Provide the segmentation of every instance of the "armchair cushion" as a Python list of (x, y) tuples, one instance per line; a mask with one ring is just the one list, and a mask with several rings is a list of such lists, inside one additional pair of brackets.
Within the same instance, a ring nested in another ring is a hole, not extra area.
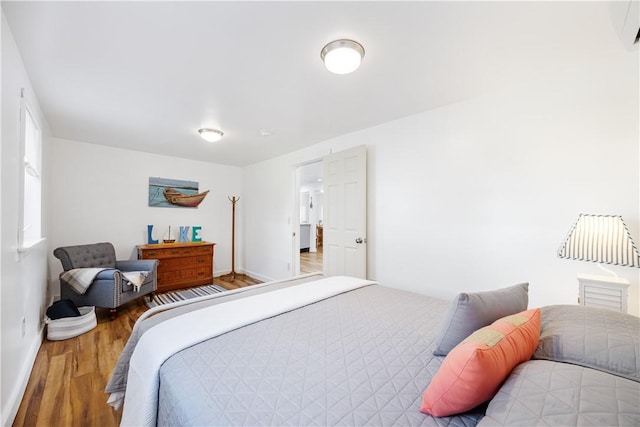
[(116, 274), (118, 270), (116, 269), (111, 268), (109, 269), (105, 269), (98, 273), (94, 279), (94, 281), (97, 280), (114, 280)]

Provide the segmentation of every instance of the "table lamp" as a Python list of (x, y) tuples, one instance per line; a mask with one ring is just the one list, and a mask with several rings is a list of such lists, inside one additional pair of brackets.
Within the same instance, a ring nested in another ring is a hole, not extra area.
[(640, 253), (630, 234), (628, 229), (621, 216), (611, 215), (580, 214), (577, 220), (573, 225), (558, 251), (558, 256), (562, 258), (594, 262), (603, 270), (611, 274), (611, 276), (596, 276), (578, 275), (580, 294), (579, 303), (583, 305), (596, 306), (623, 312), (627, 312), (627, 290), (630, 282), (626, 279), (618, 277), (615, 273), (603, 267), (603, 264), (636, 267), (640, 267)]

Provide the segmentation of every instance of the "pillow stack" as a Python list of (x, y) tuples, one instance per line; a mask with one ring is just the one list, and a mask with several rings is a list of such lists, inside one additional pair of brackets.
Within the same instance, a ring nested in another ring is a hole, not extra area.
[(492, 398), (509, 374), (517, 365), (530, 359), (538, 344), (540, 325), (540, 309), (532, 309), (497, 320), (489, 326), (480, 329), (473, 333), (449, 353), (423, 395), (421, 411), (439, 417), (447, 416), (467, 411)]
[(494, 291), (475, 293), (461, 293), (454, 301), (443, 323), (436, 344), (434, 355), (447, 355), (442, 365), (423, 394), (420, 411), (439, 417), (447, 416), (467, 411), (492, 398), (513, 368), (519, 364), (530, 359), (538, 344), (540, 333), (540, 309), (527, 310), (528, 300), (528, 283)]

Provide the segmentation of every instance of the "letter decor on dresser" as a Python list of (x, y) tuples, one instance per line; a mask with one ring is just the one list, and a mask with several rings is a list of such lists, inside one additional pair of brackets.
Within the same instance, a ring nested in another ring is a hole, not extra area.
[(186, 242), (182, 243), (152, 244), (137, 246), (138, 252), (138, 259), (159, 259), (157, 274), (157, 291), (161, 292), (213, 283), (213, 260), (215, 243), (203, 242)]

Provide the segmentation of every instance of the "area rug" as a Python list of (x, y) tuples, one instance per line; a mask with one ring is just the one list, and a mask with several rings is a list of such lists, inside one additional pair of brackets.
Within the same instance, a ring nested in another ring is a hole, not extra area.
[(225, 291), (228, 290), (223, 287), (218, 285), (207, 285), (203, 286), (185, 289), (160, 293), (155, 293), (151, 301), (147, 300), (144, 302), (149, 309), (160, 305), (189, 299), (202, 296), (209, 295)]

